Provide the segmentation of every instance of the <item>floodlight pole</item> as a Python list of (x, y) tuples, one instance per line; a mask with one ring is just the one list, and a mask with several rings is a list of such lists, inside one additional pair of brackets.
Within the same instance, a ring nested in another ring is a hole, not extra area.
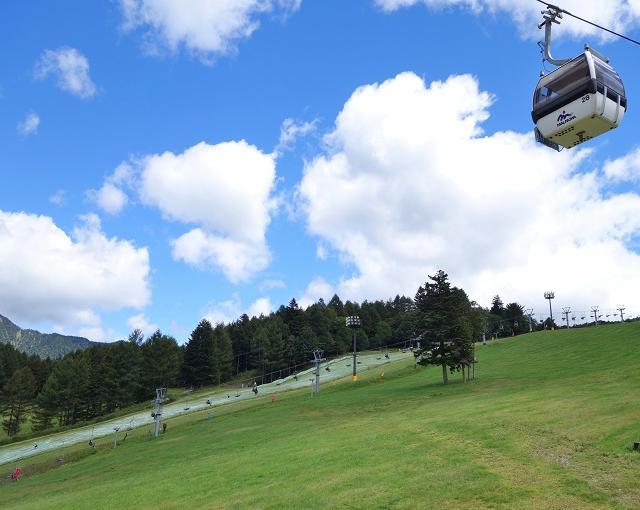
[(553, 330), (553, 316), (552, 311), (551, 300), (555, 298), (555, 293), (552, 291), (548, 291), (544, 293), (544, 297), (549, 301), (549, 307), (550, 313), (551, 327)]
[(359, 316), (347, 316), (346, 319), (346, 326), (352, 330), (353, 346), (353, 368), (352, 381), (357, 381), (357, 375), (356, 362), (357, 364), (356, 355), (357, 348), (356, 343), (356, 330), (360, 327), (361, 323)]
[(314, 359), (311, 361), (314, 362), (316, 366), (315, 375), (315, 381), (314, 394), (318, 394), (320, 390), (320, 365), (322, 361), (325, 361), (325, 358), (322, 357), (323, 351), (319, 349), (316, 349), (313, 351)]
[(618, 305), (617, 310), (620, 312), (621, 322), (624, 322), (624, 319), (623, 312), (626, 308), (625, 309), (624, 305)]
[(154, 416), (155, 427), (154, 430), (154, 437), (158, 437), (160, 433), (161, 426), (162, 406), (163, 401), (164, 403), (166, 392), (166, 388), (156, 388), (156, 394)]
[(569, 315), (571, 312), (571, 311), (570, 307), (563, 307), (562, 309), (565, 316), (565, 318), (567, 325), (567, 329), (569, 329)]

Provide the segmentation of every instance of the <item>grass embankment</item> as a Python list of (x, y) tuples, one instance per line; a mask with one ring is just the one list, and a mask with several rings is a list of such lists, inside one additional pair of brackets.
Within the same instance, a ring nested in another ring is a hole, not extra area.
[(630, 451), (632, 441), (640, 439), (640, 348), (640, 323), (575, 330), (535, 333), (478, 348), (477, 380), (463, 385), (457, 376), (449, 387), (442, 387), (438, 368), (422, 369), (405, 362), (372, 371), (357, 383), (345, 382), (323, 386), (320, 396), (311, 400), (306, 391), (280, 395), (275, 403), (264, 397), (218, 409), (212, 421), (203, 412), (169, 421), (168, 433), (155, 441), (139, 431), (114, 451), (109, 448), (110, 438), (101, 439), (95, 454), (88, 454), (86, 445), (68, 450), (67, 456), (83, 457), (50, 470), (54, 455), (37, 457), (24, 462), (23, 472), (35, 472), (19, 482), (0, 486), (0, 507), (9, 508), (248, 508), (640, 508), (640, 454)]

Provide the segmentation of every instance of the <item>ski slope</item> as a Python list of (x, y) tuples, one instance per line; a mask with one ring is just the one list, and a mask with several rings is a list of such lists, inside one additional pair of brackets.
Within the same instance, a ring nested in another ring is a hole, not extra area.
[[(154, 421), (151, 415), (153, 405), (147, 410), (138, 412), (88, 426), (0, 447), (0, 465), (15, 461), (82, 442), (88, 443), (91, 438), (97, 438), (113, 434), (115, 428), (119, 428), (120, 438), (127, 430), (151, 425)], [(192, 400), (183, 401), (163, 406), (162, 414), (163, 420), (255, 397), (251, 388), (247, 387), (225, 393), (213, 393), (209, 395), (200, 395)], [(306, 387), (311, 391), (311, 382), (314, 378), (315, 367), (313, 367), (282, 379), (258, 386), (258, 396), (271, 394)], [(357, 373), (378, 367), (391, 362), (412, 357), (412, 351), (389, 351), (388, 358), (380, 353), (364, 353), (358, 355)], [(352, 371), (352, 356), (349, 355), (322, 363), (320, 371), (320, 382), (325, 383), (351, 375)]]

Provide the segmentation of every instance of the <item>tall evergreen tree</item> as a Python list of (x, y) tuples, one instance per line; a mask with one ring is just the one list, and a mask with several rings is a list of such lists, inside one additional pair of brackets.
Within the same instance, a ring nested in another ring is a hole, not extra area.
[(183, 366), (183, 375), (186, 383), (198, 387), (213, 383), (213, 372), (214, 338), (213, 329), (210, 322), (206, 319), (202, 319), (192, 333), (188, 342), (185, 346)]
[(213, 342), (212, 359), (212, 383), (219, 384), (231, 378), (232, 373), (233, 351), (230, 337), (227, 330), (222, 324), (218, 324), (214, 329), (212, 337)]
[(180, 369), (182, 362), (182, 353), (176, 341), (173, 337), (163, 335), (160, 330), (156, 330), (141, 346), (142, 362), (142, 384), (144, 393), (151, 396), (155, 394), (154, 389), (161, 387), (167, 387), (176, 385), (180, 373)]
[(528, 326), (525, 326), (524, 311), (524, 307), (516, 302), (513, 302), (506, 305), (504, 315), (506, 320), (508, 324), (511, 329), (512, 335), (518, 334), (525, 331), (528, 331)]
[(28, 367), (24, 367), (15, 371), (4, 386), (0, 403), (0, 410), (3, 417), (2, 426), (9, 437), (14, 436), (19, 432), (21, 424), (25, 421), (27, 412), (30, 406), (31, 401), (36, 391), (36, 381), (31, 371)]
[(492, 300), (492, 305), (490, 309), (490, 313), (502, 318), (503, 317), (504, 317), (505, 310), (502, 299), (501, 299), (499, 295), (495, 295)]
[(344, 306), (337, 294), (334, 294), (334, 295), (329, 302), (327, 306), (335, 310), (336, 314), (339, 316), (344, 316)]
[(420, 313), (420, 343), (421, 347), (414, 352), (418, 363), (422, 365), (439, 365), (442, 369), (443, 383), (448, 384), (448, 371), (458, 369), (468, 363), (472, 346), (469, 300), (463, 290), (451, 286), (448, 280), (448, 275), (440, 269), (434, 276), (429, 276), (429, 281), (419, 288), (414, 300)]

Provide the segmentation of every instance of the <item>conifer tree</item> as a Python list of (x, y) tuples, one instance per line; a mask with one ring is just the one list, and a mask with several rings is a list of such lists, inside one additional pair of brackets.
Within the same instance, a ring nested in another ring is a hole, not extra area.
[(422, 365), (441, 365), (444, 385), (448, 383), (448, 371), (462, 368), (469, 360), (472, 344), (469, 301), (463, 290), (451, 286), (448, 280), (448, 275), (440, 269), (434, 276), (429, 276), (429, 281), (419, 288), (414, 300), (420, 313), (419, 321), (421, 347), (414, 352), (418, 363)]
[(0, 403), (0, 410), (3, 417), (2, 426), (9, 437), (14, 436), (19, 432), (21, 424), (25, 421), (27, 412), (36, 390), (36, 381), (31, 371), (28, 367), (24, 367), (15, 371), (4, 386)]
[(184, 379), (187, 384), (199, 387), (213, 382), (214, 370), (213, 364), (214, 346), (213, 329), (210, 322), (206, 319), (202, 319), (192, 333), (188, 342), (185, 346), (184, 354), (183, 369)]

